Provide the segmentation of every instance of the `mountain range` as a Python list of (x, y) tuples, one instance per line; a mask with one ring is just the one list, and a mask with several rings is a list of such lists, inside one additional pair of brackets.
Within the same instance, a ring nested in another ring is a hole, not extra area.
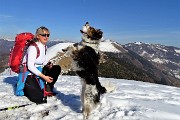
[(131, 43), (124, 45), (124, 47), (136, 53), (149, 61), (159, 69), (163, 71), (164, 71), (170, 75), (179, 79), (180, 79), (180, 48), (175, 47), (171, 46), (166, 46), (158, 44), (150, 44), (138, 42), (134, 42), (136, 43)]
[[(142, 81), (166, 85), (175, 86), (179, 87), (180, 85), (180, 75), (179, 71), (180, 67), (179, 61), (180, 50), (179, 48), (167, 46), (150, 44), (142, 43), (131, 43), (124, 45), (122, 45), (116, 42), (109, 40), (105, 40), (101, 42), (100, 47), (101, 55), (102, 53), (101, 63), (99, 66), (99, 77), (114, 78)], [(63, 54), (61, 50), (71, 44), (73, 44), (72, 42), (62, 41), (50, 41), (48, 44), (48, 48), (49, 54), (54, 54), (51, 59), (54, 58), (60, 58)], [(9, 53), (8, 49), (10, 49), (14, 43), (13, 41), (9, 41), (1, 39), (0, 40), (0, 47), (4, 49), (0, 52), (0, 61), (1, 65), (0, 72), (4, 71), (5, 68), (7, 68), (8, 58)], [(56, 63), (58, 63), (63, 67), (65, 63), (64, 61), (68, 62), (66, 61), (68, 60), (61, 61), (64, 59), (56, 59)], [(65, 74), (69, 74), (73, 75), (75, 74), (71, 71)]]

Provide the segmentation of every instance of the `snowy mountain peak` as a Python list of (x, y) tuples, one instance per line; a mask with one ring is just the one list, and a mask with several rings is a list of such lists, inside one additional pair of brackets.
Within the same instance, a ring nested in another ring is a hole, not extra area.
[(110, 40), (105, 40), (107, 41), (103, 41), (101, 42), (99, 47), (100, 51), (104, 52), (108, 52), (119, 53), (126, 51), (121, 45), (117, 43)]
[(143, 43), (141, 42), (134, 42), (134, 44), (141, 45)]
[(0, 36), (0, 39), (10, 41), (15, 41), (15, 37), (11, 37), (7, 36), (9, 37), (5, 36)]

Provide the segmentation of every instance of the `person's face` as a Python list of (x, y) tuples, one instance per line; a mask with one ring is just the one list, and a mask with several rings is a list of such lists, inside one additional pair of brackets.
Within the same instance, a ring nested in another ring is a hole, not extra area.
[(46, 30), (42, 31), (45, 32), (43, 34), (39, 34), (37, 37), (38, 39), (41, 43), (46, 44), (48, 41), (50, 35), (48, 31)]

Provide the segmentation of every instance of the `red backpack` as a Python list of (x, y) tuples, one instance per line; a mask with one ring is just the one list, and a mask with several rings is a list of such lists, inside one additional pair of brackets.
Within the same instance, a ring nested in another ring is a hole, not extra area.
[(22, 63), (23, 59), (24, 56), (29, 46), (32, 45), (36, 47), (37, 51), (37, 57), (35, 58), (39, 57), (40, 53), (40, 51), (37, 45), (33, 40), (34, 36), (33, 34), (28, 32), (23, 32), (25, 33), (21, 33), (17, 35), (15, 39), (15, 43), (13, 47), (10, 52), (9, 62), (9, 66), (13, 72), (17, 73), (24, 72), (27, 70), (25, 64), (26, 63)]

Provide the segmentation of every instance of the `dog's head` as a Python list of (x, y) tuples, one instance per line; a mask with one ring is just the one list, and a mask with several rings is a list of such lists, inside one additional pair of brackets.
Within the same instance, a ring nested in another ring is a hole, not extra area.
[(100, 40), (103, 36), (103, 31), (102, 33), (101, 29), (97, 29), (93, 27), (92, 28), (88, 22), (86, 22), (86, 24), (82, 27), (82, 31), (81, 29), (80, 31), (84, 37), (86, 37), (91, 40), (93, 41), (94, 40)]
[(83, 47), (87, 46), (92, 47), (98, 54), (98, 46), (103, 34), (103, 33), (100, 29), (96, 29), (96, 28), (90, 26), (88, 22), (85, 22), (87, 23), (83, 26), (82, 30), (80, 30), (83, 36), (82, 38), (84, 39), (81, 41), (81, 44), (77, 43), (74, 44), (67, 47), (67, 48), (61, 50), (64, 52), (64, 56), (71, 57), (74, 59), (76, 59), (76, 57), (78, 53), (78, 51), (82, 49)]

